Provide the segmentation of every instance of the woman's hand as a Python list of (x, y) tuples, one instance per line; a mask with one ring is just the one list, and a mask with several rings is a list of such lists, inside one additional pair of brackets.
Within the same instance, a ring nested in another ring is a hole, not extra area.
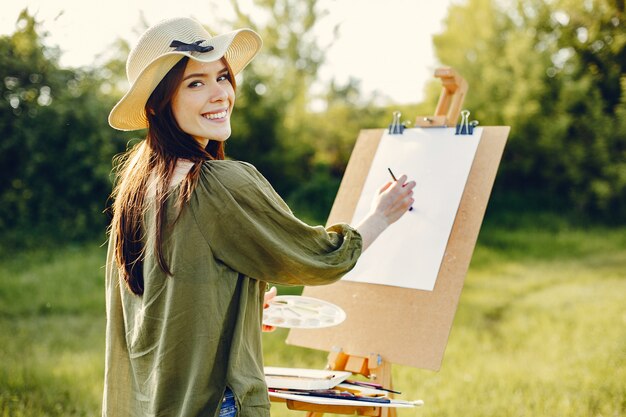
[[(277, 295), (277, 291), (276, 287), (271, 287), (264, 295), (264, 308), (270, 307), (269, 306), (268, 302)], [(262, 331), (265, 332), (271, 332), (275, 330), (276, 328), (275, 326), (271, 326), (263, 324), (262, 325)]]
[(406, 182), (407, 177), (403, 174), (397, 181), (384, 184), (379, 190), (372, 203), (372, 209), (368, 215), (356, 228), (362, 236), (363, 246), (363, 250), (367, 249), (376, 238), (390, 225), (395, 222), (407, 212), (414, 202), (413, 195), (413, 189), (416, 184), (414, 181)]
[(415, 181), (406, 182), (407, 178), (406, 175), (402, 175), (397, 181), (384, 184), (379, 190), (372, 203), (372, 213), (378, 216), (389, 225), (396, 221), (405, 214), (414, 202), (413, 195), (413, 189), (416, 185)]

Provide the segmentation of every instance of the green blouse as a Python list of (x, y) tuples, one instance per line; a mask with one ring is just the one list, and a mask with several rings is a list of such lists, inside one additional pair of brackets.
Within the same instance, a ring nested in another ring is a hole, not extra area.
[[(361, 237), (356, 230), (345, 224), (311, 227), (297, 219), (263, 176), (250, 164), (234, 161), (209, 161), (203, 165), (198, 183), (190, 200), (173, 226), (165, 228), (163, 250), (173, 276), (167, 277), (158, 265), (154, 252), (155, 220), (153, 205), (149, 201), (145, 219), (144, 295), (134, 296), (119, 279), (113, 253), (114, 241), (110, 238), (106, 272), (106, 353), (103, 416), (117, 417), (150, 416), (217, 416), (226, 386), (230, 387), (235, 395), (239, 417), (269, 416), (269, 400), (264, 380), (261, 340), (261, 323), (265, 283), (296, 285), (324, 285), (338, 280), (354, 266), (362, 250)], [(168, 222), (172, 223), (177, 211), (175, 203), (179, 191), (175, 187), (167, 202)]]

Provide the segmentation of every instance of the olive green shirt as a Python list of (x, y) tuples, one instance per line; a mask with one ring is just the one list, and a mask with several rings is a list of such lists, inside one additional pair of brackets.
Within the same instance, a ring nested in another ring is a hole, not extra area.
[(103, 416), (114, 417), (152, 416), (217, 417), (226, 386), (230, 387), (235, 395), (239, 417), (269, 416), (269, 400), (264, 379), (261, 340), (261, 323), (265, 283), (304, 285), (323, 285), (339, 279), (354, 266), (362, 250), (361, 235), (348, 225), (340, 224), (327, 228), (309, 226), (297, 219), (261, 174), (250, 164), (234, 161), (209, 161), (203, 165), (198, 183), (188, 204), (184, 207), (175, 223), (178, 189), (174, 188), (167, 201), (168, 222), (175, 225), (165, 228), (163, 250), (173, 276), (167, 276), (158, 265), (154, 250), (155, 222), (153, 198), (148, 201), (144, 224), (145, 231), (144, 292), (142, 296), (133, 295), (119, 278), (113, 252), (114, 242), (110, 238), (106, 272), (106, 354)]

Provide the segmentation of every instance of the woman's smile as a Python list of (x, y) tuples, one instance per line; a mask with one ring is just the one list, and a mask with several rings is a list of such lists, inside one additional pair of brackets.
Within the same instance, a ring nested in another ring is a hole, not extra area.
[(201, 116), (207, 119), (213, 121), (223, 121), (226, 117), (229, 111), (225, 110), (221, 110), (223, 111), (205, 113)]

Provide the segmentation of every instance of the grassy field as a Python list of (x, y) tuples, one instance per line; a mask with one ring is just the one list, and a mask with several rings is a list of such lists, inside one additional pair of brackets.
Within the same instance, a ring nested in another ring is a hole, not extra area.
[[(483, 229), (463, 291), (441, 370), (437, 373), (398, 366), (394, 368), (394, 385), (403, 392), (402, 399), (424, 399), (425, 405), (417, 410), (401, 411), (399, 416), (481, 416), (594, 416), (613, 417), (626, 415), (626, 229), (597, 228), (586, 230), (559, 227), (552, 230), (528, 227), (523, 230), (490, 227)], [(81, 247), (64, 247), (49, 251), (32, 251), (0, 260), (0, 416), (99, 416), (102, 385), (104, 332), (103, 278), (104, 249), (95, 244)], [(284, 345), (286, 333), (280, 330), (265, 336), (266, 364), (271, 365), (324, 367), (325, 353)], [(303, 415), (276, 404), (272, 410), (274, 416)]]

